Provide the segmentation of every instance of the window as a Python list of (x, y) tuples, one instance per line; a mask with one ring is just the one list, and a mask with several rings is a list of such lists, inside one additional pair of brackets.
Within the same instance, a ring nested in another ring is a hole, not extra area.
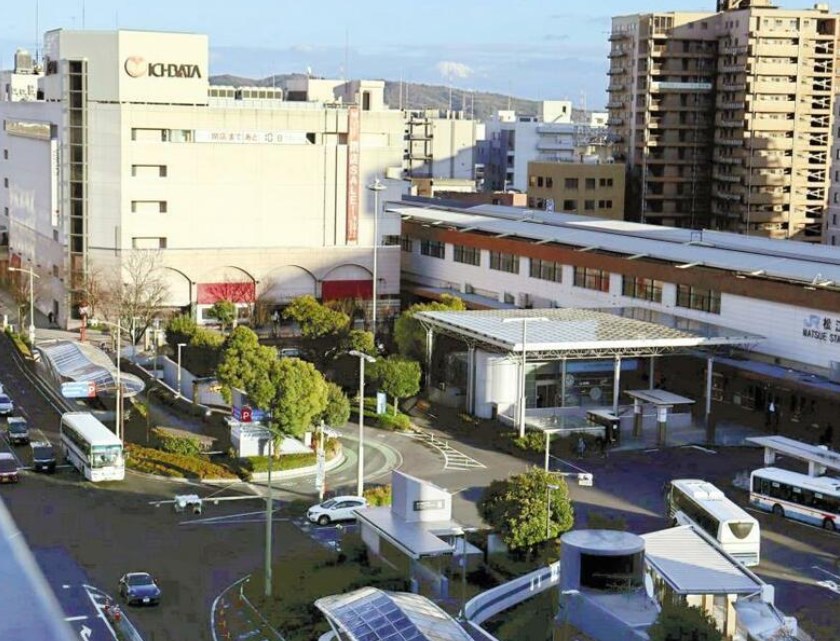
[(3, 180), (4, 182), (4, 187), (7, 188), (9, 187), (9, 179), (6, 177), (5, 176)]
[(553, 178), (551, 177), (546, 177), (545, 182), (545, 186), (550, 189), (553, 188)]
[(155, 178), (167, 176), (167, 165), (132, 165), (132, 177), (138, 177)]
[(52, 268), (52, 273), (53, 277), (58, 278), (59, 276), (59, 269), (58, 265), (53, 265)]
[(531, 258), (530, 263), (529, 277), (556, 282), (562, 282), (562, 269), (563, 265), (560, 263)]
[(565, 189), (575, 189), (575, 190), (579, 188), (579, 179), (575, 178), (566, 178), (564, 182)]
[(401, 243), (400, 241), (402, 251), (408, 253), (413, 253), (413, 242), (412, 238), (406, 235), (402, 235), (401, 238)]
[(536, 185), (537, 177), (532, 175), (530, 176), (529, 177), (529, 186), (531, 187), (535, 187)]
[(8, 149), (4, 149), (3, 154), (4, 160), (8, 160), (9, 158), (9, 153)]
[(544, 185), (544, 179), (542, 176), (538, 176), (537, 179), (537, 187), (543, 187)]
[(401, 244), (401, 237), (398, 235), (386, 235), (382, 237), (382, 246), (397, 246)]
[(574, 286), (603, 292), (609, 292), (609, 285), (610, 273), (606, 271), (594, 268), (574, 267)]
[(677, 297), (676, 306), (716, 314), (720, 314), (721, 297), (720, 292), (712, 290), (677, 284)]
[(592, 190), (596, 189), (596, 179), (594, 178), (586, 178), (585, 181), (585, 189), (588, 190)]
[(519, 272), (519, 256), (498, 252), (490, 251), (490, 269), (518, 274)]
[(166, 213), (168, 208), (167, 205), (167, 201), (131, 201), (131, 212), (144, 214), (155, 213)]
[(662, 289), (663, 283), (657, 280), (638, 277), (623, 276), (622, 281), (622, 294), (627, 297), (635, 298), (660, 303), (662, 302)]
[(599, 209), (611, 209), (613, 206), (613, 202), (610, 198), (606, 200), (600, 200), (599, 203)]
[(599, 182), (600, 186), (603, 187), (612, 187), (613, 185), (613, 179), (611, 178), (601, 178)]
[(443, 242), (431, 240), (422, 240), (421, 242), (420, 251), (421, 255), (442, 259), (445, 257), (445, 245)]
[(594, 211), (596, 208), (596, 201), (592, 200), (585, 200), (584, 203), (584, 211)]
[(461, 245), (454, 245), (454, 261), (460, 263), (478, 266), (480, 265), (480, 248), (469, 247)]
[(167, 239), (164, 237), (132, 237), (132, 248), (139, 249), (165, 249), (167, 246)]
[(563, 201), (563, 211), (577, 211), (577, 200), (572, 200), (567, 199)]

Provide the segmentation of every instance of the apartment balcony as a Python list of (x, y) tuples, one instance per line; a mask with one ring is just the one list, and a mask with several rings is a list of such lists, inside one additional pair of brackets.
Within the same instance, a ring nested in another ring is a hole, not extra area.
[(750, 178), (749, 182), (751, 186), (785, 187), (790, 185), (790, 177), (782, 175), (773, 175), (769, 174), (767, 175), (755, 174)]
[(744, 140), (741, 138), (722, 138), (716, 136), (714, 139), (714, 143), (718, 145), (733, 147), (742, 147), (744, 144)]
[(795, 63), (772, 63), (759, 60), (753, 67), (752, 71), (755, 75), (782, 76), (797, 75), (799, 71), (799, 65)]
[(715, 172), (712, 177), (716, 180), (732, 183), (736, 183), (740, 184), (742, 176), (739, 174), (730, 174)]
[(760, 80), (753, 83), (752, 90), (752, 95), (765, 94), (795, 94), (797, 91), (797, 83), (793, 80), (781, 82), (777, 81), (764, 81)]
[(570, 139), (561, 141), (543, 140), (542, 139), (537, 141), (536, 148), (541, 151), (573, 151), (575, 147), (574, 141)]
[(712, 196), (717, 198), (731, 202), (741, 202), (741, 195), (735, 193), (725, 192), (713, 190)]
[(757, 99), (751, 102), (750, 109), (750, 113), (793, 113), (796, 109), (796, 102), (788, 100), (765, 100)]
[[(752, 119), (749, 128), (755, 132), (761, 131), (766, 132), (793, 132), (795, 127), (795, 121), (786, 119), (773, 119), (758, 116)], [(740, 126), (744, 126), (742, 121)]]
[(746, 124), (744, 119), (721, 119), (716, 122), (716, 126), (730, 128), (744, 129)]
[(624, 118), (616, 116), (610, 116), (607, 121), (607, 126), (620, 126), (624, 124)]
[(739, 156), (730, 156), (714, 155), (714, 162), (729, 165), (741, 165), (743, 159)]
[(732, 110), (739, 110), (744, 109), (745, 104), (743, 99), (739, 101), (730, 101), (722, 102), (718, 105), (721, 109)]
[(606, 104), (607, 109), (612, 109), (614, 110), (623, 108), (625, 104), (624, 101), (618, 100), (611, 100)]
[(617, 75), (625, 75), (628, 71), (628, 67), (621, 65), (611, 65), (608, 70), (607, 74), (612, 76)]
[(726, 82), (722, 81), (719, 88), (723, 91), (737, 92), (741, 92), (746, 90), (746, 84), (742, 82)]
[(631, 35), (629, 32), (612, 32), (609, 36), (609, 41), (617, 41), (630, 39)]
[(755, 58), (768, 57), (773, 57), (777, 58), (784, 57), (798, 57), (801, 53), (798, 45), (788, 44), (779, 44), (757, 43), (751, 46), (749, 56), (754, 59), (750, 62), (756, 62)]
[(790, 195), (783, 193), (750, 193), (747, 199), (750, 205), (780, 205), (788, 202)]
[(625, 49), (621, 48), (617, 48), (610, 51), (608, 55), (609, 58), (619, 58), (624, 57), (628, 55), (628, 53)]
[(622, 82), (615, 82), (608, 85), (607, 91), (611, 93), (617, 92), (621, 92), (626, 90), (626, 84)]

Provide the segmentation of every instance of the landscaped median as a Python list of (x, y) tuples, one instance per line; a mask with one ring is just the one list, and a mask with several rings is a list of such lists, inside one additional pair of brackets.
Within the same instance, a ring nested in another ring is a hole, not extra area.
[(130, 469), (140, 472), (159, 476), (205, 480), (214, 479), (237, 479), (238, 475), (227, 466), (214, 463), (204, 456), (199, 456), (184, 454), (177, 454), (157, 449), (144, 447), (134, 444), (126, 443), (126, 466)]

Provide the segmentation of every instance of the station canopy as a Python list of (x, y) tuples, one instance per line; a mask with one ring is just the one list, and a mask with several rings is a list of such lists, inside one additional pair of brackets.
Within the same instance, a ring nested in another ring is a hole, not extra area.
[[(425, 328), (462, 340), (489, 351), (521, 354), (523, 350), (523, 324), (527, 325), (525, 347), (527, 358), (547, 360), (564, 358), (579, 359), (592, 359), (614, 357), (643, 357), (713, 348), (750, 347), (764, 340), (763, 336), (698, 320), (636, 307), (596, 309), (565, 308), (514, 310), (441, 311), (418, 312), (415, 317)], [(505, 319), (528, 319), (535, 320), (514, 322)], [(536, 323), (536, 317), (545, 320)]]
[(371, 587), (365, 587), (349, 593), (319, 598), (314, 604), (328, 619), (332, 625), (343, 633), (344, 637), (351, 641), (471, 641), (470, 635), (449, 615), (428, 599), (422, 596), (408, 593), (392, 593)]
[[(59, 340), (50, 342), (39, 343), (37, 347), (48, 365), (60, 381), (95, 382), (98, 394), (113, 395), (117, 387), (116, 376), (116, 368), (108, 356), (101, 350), (91, 345), (72, 341)], [(142, 392), (145, 386), (139, 377), (128, 373), (121, 373), (120, 378), (124, 396), (129, 397)]]

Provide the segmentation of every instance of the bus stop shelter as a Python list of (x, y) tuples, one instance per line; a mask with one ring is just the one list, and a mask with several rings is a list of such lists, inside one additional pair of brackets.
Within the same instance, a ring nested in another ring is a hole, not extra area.
[(763, 436), (746, 438), (747, 442), (760, 446), (764, 448), (764, 466), (774, 466), (777, 455), (785, 456), (808, 464), (808, 476), (821, 476), (827, 473), (840, 474), (840, 453), (832, 451), (823, 446), (814, 445), (798, 441), (782, 436)]
[(653, 389), (649, 390), (628, 390), (624, 392), (634, 400), (633, 430), (634, 436), (640, 436), (642, 428), (642, 410), (644, 404), (654, 405), (656, 412), (658, 435), (658, 443), (661, 447), (666, 445), (667, 437), (667, 425), (668, 411), (677, 406), (694, 404), (695, 400), (661, 389)]
[(670, 355), (704, 352), (707, 356), (705, 391), (705, 415), (708, 426), (711, 409), (713, 365), (715, 354), (735, 347), (748, 348), (763, 340), (763, 336), (711, 323), (637, 307), (619, 307), (600, 309), (572, 308), (418, 312), (415, 316), (426, 332), (427, 391), (431, 389), (431, 376), (435, 334), (442, 334), (465, 342), (467, 349), (466, 411), (474, 414), (476, 398), (476, 349), (504, 355), (518, 365), (519, 390), (517, 396), (516, 420), (522, 433), (525, 422), (525, 379), (527, 362), (561, 361), (561, 389), (566, 389), (566, 362), (573, 360), (614, 360), (612, 407), (614, 415), (618, 415), (622, 358), (649, 358), (649, 385), (653, 392), (655, 358)]

